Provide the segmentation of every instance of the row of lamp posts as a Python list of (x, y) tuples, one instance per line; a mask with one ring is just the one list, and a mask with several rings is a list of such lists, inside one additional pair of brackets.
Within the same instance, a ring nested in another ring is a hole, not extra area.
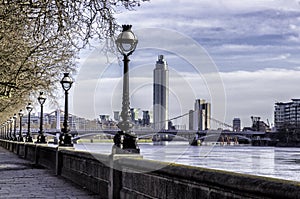
[[(137, 38), (131, 29), (132, 25), (123, 25), (122, 27), (123, 29), (116, 40), (116, 44), (119, 51), (123, 56), (124, 67), (123, 78), (123, 86), (122, 107), (121, 116), (122, 120), (118, 124), (118, 128), (121, 130), (117, 132), (114, 138), (114, 147), (113, 149), (115, 153), (140, 153), (140, 150), (137, 144), (137, 139), (132, 130), (133, 124), (129, 120), (130, 109), (129, 92), (129, 61), (129, 57), (135, 50), (138, 42)], [(61, 83), (63, 88), (65, 92), (65, 110), (63, 126), (61, 134), (60, 133), (59, 144), (61, 146), (72, 146), (72, 142), (71, 138), (70, 131), (68, 124), (68, 92), (71, 87), (73, 82), (71, 78), (68, 73), (64, 73), (64, 76), (60, 83)], [(39, 95), (38, 100), (41, 106), (40, 127), (38, 136), (37, 143), (46, 143), (46, 139), (43, 130), (43, 106), (46, 100), (46, 98), (42, 92), (40, 92), (40, 97)], [(17, 140), (15, 127), (13, 137), (11, 136), (12, 130), (12, 121), (16, 122), (16, 113), (13, 118), (2, 124), (1, 131), (1, 136), (5, 134), (4, 138), (8, 139)], [(33, 108), (30, 102), (26, 108), (28, 112), (28, 128), (26, 137), (25, 142), (32, 142), (32, 138), (30, 132), (30, 114)], [(20, 111), (19, 115), (20, 119), (20, 126), (19, 141), (23, 141), (21, 125), (23, 113)]]
[[(12, 117), (1, 125), (0, 134), (0, 138), (15, 141), (24, 142), (33, 142), (33, 139), (31, 135), (30, 128), (31, 120), (30, 122), (31, 117), (31, 113), (33, 108), (30, 102), (26, 107), (28, 113), (28, 117), (27, 125), (28, 129), (24, 141), (22, 130), (22, 119), (24, 114), (21, 109), (18, 114), (19, 116), (19, 133), (17, 137), (16, 125), (17, 119), (17, 113)], [(72, 146), (70, 131), (68, 123), (68, 93), (73, 83), (72, 79), (69, 75), (69, 73), (64, 73), (64, 76), (60, 83), (61, 83), (63, 88), (65, 92), (65, 115), (63, 125), (62, 132), (60, 136), (59, 145), (62, 146)], [(43, 106), (46, 100), (46, 97), (42, 91), (37, 99), (41, 107), (40, 120), (40, 125), (36, 144), (37, 143), (46, 143), (46, 137), (43, 130)]]

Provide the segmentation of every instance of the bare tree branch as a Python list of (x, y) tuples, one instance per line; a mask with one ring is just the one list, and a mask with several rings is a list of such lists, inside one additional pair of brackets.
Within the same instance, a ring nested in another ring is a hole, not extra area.
[[(110, 39), (115, 33), (119, 26), (113, 15), (123, 9), (131, 10), (135, 7), (140, 5), (140, 0), (88, 0), (84, 1), (80, 0), (4, 0), (0, 2), (0, 109), (1, 113), (0, 117), (0, 121), (7, 119), (8, 115), (13, 115), (12, 111), (17, 110), (25, 106), (30, 98), (31, 94), (36, 93), (40, 90), (47, 91), (48, 95), (54, 98), (56, 95), (55, 91), (60, 78), (59, 74), (66, 71), (71, 72), (76, 72), (76, 66), (75, 59), (78, 54), (79, 50), (88, 45), (91, 39), (96, 36), (101, 40)], [(113, 45), (113, 41), (108, 43)]]

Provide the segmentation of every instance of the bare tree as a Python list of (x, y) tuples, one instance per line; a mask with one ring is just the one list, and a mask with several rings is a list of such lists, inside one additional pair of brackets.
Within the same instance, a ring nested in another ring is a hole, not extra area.
[(72, 72), (76, 71), (76, 66), (75, 59), (80, 49), (85, 47), (95, 35), (102, 40), (107, 39), (113, 36), (119, 27), (115, 18), (114, 14), (123, 10), (130, 10), (140, 5), (140, 0), (88, 0), (84, 1), (80, 0), (3, 0), (0, 4), (0, 103), (1, 121), (14, 111), (25, 105), (29, 99), (30, 93), (35, 93), (39, 90), (47, 91), (49, 96), (55, 96), (55, 89), (61, 77), (58, 75), (65, 71)]

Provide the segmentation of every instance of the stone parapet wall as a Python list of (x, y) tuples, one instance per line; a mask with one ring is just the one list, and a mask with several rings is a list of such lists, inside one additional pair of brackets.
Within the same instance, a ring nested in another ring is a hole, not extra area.
[(210, 169), (201, 168), (141, 159), (139, 156), (93, 154), (83, 151), (76, 151), (71, 148), (53, 146), (41, 145), (30, 143), (22, 143), (4, 140), (0, 140), (0, 145), (37, 165), (45, 167), (56, 173), (56, 174), (68, 179), (92, 192), (99, 194), (99, 198), (300, 198), (300, 183), (283, 180), (269, 178)]

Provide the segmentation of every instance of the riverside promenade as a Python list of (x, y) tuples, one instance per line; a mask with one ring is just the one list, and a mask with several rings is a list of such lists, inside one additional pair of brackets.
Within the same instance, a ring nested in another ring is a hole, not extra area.
[(57, 198), (76, 198), (81, 199), (100, 198), (97, 195), (89, 192), (83, 188), (68, 181), (60, 176), (56, 176), (51, 170), (45, 169), (41, 167), (37, 167), (27, 160), (20, 158), (15, 154), (1, 147), (0, 148), (0, 198)]

